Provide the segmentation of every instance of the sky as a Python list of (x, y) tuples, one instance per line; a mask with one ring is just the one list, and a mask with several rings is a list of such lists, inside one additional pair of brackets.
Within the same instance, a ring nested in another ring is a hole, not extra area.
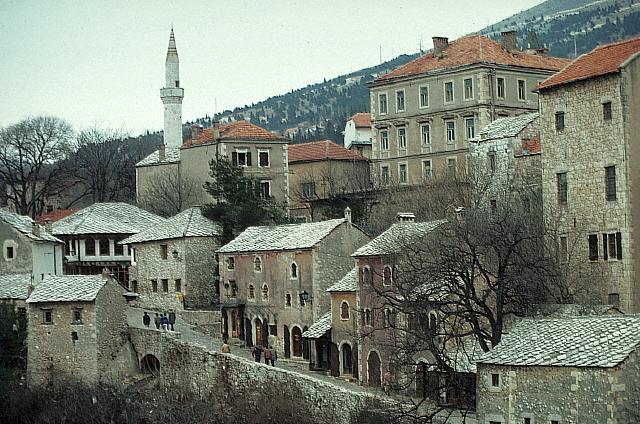
[(134, 135), (163, 128), (163, 110), (158, 90), (164, 85), (164, 65), (170, 29), (173, 24), (180, 61), (180, 82), (186, 93), (183, 102), (183, 122), (254, 102), (373, 65), (392, 58), (400, 54), (417, 52), (422, 41), (424, 49), (432, 48), (431, 36), (446, 36), (451, 40), (482, 28), (542, 2), (538, 0), (334, 0), (204, 1), (120, 0), (0, 0), (0, 74), (3, 80), (0, 99), (0, 128), (18, 122), (28, 116), (53, 115), (66, 119), (77, 129), (94, 126), (124, 130)]

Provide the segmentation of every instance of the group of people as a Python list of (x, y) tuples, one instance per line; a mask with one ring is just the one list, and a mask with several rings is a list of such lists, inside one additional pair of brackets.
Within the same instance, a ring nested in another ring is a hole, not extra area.
[[(172, 310), (168, 313), (155, 313), (154, 322), (156, 329), (159, 330), (162, 328), (163, 331), (171, 330), (169, 331), (175, 331), (176, 313)], [(144, 310), (143, 323), (146, 328), (150, 328), (151, 319), (150, 315)]]
[(264, 363), (268, 365), (275, 366), (275, 362), (277, 359), (277, 351), (273, 349), (271, 345), (264, 347), (258, 345), (253, 347), (252, 351), (252, 355), (254, 358), (255, 362), (260, 362), (262, 356), (264, 356)]

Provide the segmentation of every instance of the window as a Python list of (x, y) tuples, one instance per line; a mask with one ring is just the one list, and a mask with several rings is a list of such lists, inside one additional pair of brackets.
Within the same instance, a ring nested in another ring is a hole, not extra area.
[(432, 178), (433, 174), (432, 168), (432, 164), (431, 160), (425, 160), (422, 162), (423, 170), (423, 179), (428, 180)]
[(612, 119), (612, 103), (610, 102), (605, 102), (602, 104), (603, 112), (603, 118), (606, 122), (607, 121)]
[(428, 86), (423, 86), (419, 88), (419, 107), (421, 108), (425, 108), (429, 106), (429, 93)]
[(348, 303), (345, 301), (344, 300), (341, 304), (340, 309), (340, 314), (341, 320), (348, 320), (350, 317), (350, 312)]
[(497, 97), (501, 99), (504, 99), (505, 95), (505, 79), (501, 77), (497, 77), (496, 82), (497, 80)]
[(389, 266), (385, 266), (383, 272), (383, 285), (388, 286), (392, 285), (392, 268)]
[(160, 247), (160, 255), (161, 259), (165, 260), (168, 259), (168, 245), (164, 244), (161, 244)]
[(400, 90), (396, 92), (396, 112), (400, 112), (405, 110), (405, 94), (404, 90)]
[(531, 418), (527, 417), (523, 418), (523, 424), (531, 424), (532, 422), (531, 423)]
[(559, 424), (559, 420), (550, 420), (550, 424)]
[(614, 201), (617, 199), (616, 186), (616, 171), (615, 166), (609, 166), (605, 168), (605, 181), (606, 201)]
[(260, 195), (263, 199), (267, 199), (271, 197), (271, 193), (270, 186), (271, 188), (270, 181), (268, 181), (262, 180), (264, 181), (260, 181), (259, 186), (260, 184)]
[(14, 247), (12, 246), (7, 246), (6, 249), (6, 258), (9, 259), (14, 259), (14, 255), (15, 255), (14, 251)]
[(489, 163), (489, 167), (491, 172), (495, 172), (496, 168), (496, 153), (494, 152), (489, 152), (488, 157)]
[(491, 386), (494, 387), (499, 387), (500, 385), (500, 378), (499, 374), (495, 373), (492, 373), (491, 376)]
[(622, 243), (621, 232), (615, 233), (607, 233), (603, 234), (603, 260), (614, 259), (622, 259)]
[(287, 293), (285, 297), (285, 307), (291, 307), (291, 294)]
[(229, 257), (226, 259), (227, 265), (227, 270), (234, 270), (235, 268), (235, 261), (233, 257)]
[(167, 293), (169, 291), (168, 288), (168, 279), (163, 279), (161, 280), (162, 284), (162, 288), (163, 292)]
[(565, 117), (564, 112), (556, 112), (555, 115), (555, 127), (556, 131), (559, 131), (564, 130), (565, 126)]
[(364, 268), (363, 273), (363, 277), (364, 283), (371, 284), (372, 282), (372, 274), (370, 269), (368, 266)]
[(567, 173), (557, 173), (557, 192), (558, 204), (562, 205), (566, 205), (568, 201), (568, 190)]
[(72, 341), (77, 341), (78, 339), (78, 333), (75, 331), (74, 330), (71, 334), (72, 337)]
[(446, 132), (446, 139), (448, 143), (454, 143), (456, 138), (455, 129), (455, 121), (447, 121), (445, 122)]
[(99, 239), (99, 255), (102, 256), (108, 256), (110, 255), (109, 240), (104, 238), (100, 238), (102, 239)]
[(451, 82), (445, 82), (444, 86), (445, 96), (445, 103), (449, 103), (454, 101), (454, 85), (453, 81), (449, 81)]
[(385, 185), (389, 185), (390, 181), (389, 168), (388, 166), (381, 166), (381, 184), (387, 186)]
[(464, 79), (464, 99), (466, 100), (473, 99), (473, 79), (469, 78), (470, 79)]
[(365, 309), (364, 312), (364, 325), (369, 326), (373, 325), (372, 324), (372, 311), (369, 309)]
[(391, 315), (391, 310), (387, 308), (386, 307), (383, 311), (383, 327), (386, 328), (390, 327), (391, 325), (392, 320)]
[(269, 151), (267, 150), (259, 150), (258, 154), (259, 158), (259, 167), (269, 167), (270, 165), (269, 155)]
[(610, 305), (619, 305), (620, 303), (620, 297), (619, 293), (609, 293), (608, 296), (608, 302), (606, 302)]
[(237, 150), (234, 152), (232, 152), (232, 162), (234, 166), (244, 166), (244, 167), (252, 165), (251, 160), (251, 154), (249, 151), (245, 150)]
[(260, 257), (255, 257), (254, 262), (254, 271), (259, 272), (263, 271), (262, 270), (261, 260)]
[(595, 234), (590, 234), (588, 237), (589, 255), (589, 260), (594, 261), (598, 260), (598, 236)]
[(382, 93), (380, 94), (379, 95), (379, 113), (381, 114), (385, 114), (388, 112), (387, 99), (387, 95), (386, 93)]
[(82, 310), (81, 308), (77, 308), (73, 310), (73, 323), (82, 323)]
[(158, 287), (157, 280), (153, 279), (151, 280), (152, 290), (154, 292), (158, 292)]
[(264, 300), (268, 299), (269, 291), (267, 284), (264, 284), (262, 288), (262, 296), (263, 300)]
[(455, 177), (457, 173), (457, 159), (455, 158), (448, 158), (447, 161), (447, 170), (448, 176), (453, 177)]
[(298, 277), (298, 267), (296, 263), (292, 263), (291, 266), (291, 278), (293, 279), (297, 279)]
[(382, 131), (380, 131), (380, 145), (381, 151), (385, 152), (389, 150), (389, 138), (387, 129)]
[(229, 281), (230, 285), (231, 293), (231, 297), (236, 298), (238, 293), (238, 287), (234, 279)]
[(248, 298), (250, 299), (254, 299), (255, 297), (255, 289), (253, 285), (251, 283), (248, 287)]
[(406, 137), (406, 129), (404, 128), (398, 128), (397, 132), (398, 146), (399, 149), (405, 149), (407, 148)]
[(85, 240), (85, 255), (88, 256), (95, 256), (95, 240), (90, 237)]
[(117, 256), (123, 256), (124, 254), (124, 245), (117, 243), (121, 240), (115, 240), (114, 245), (114, 255)]
[(48, 309), (50, 310), (43, 310), (43, 323), (46, 324), (51, 324), (53, 323), (53, 319), (52, 310)]
[(430, 124), (422, 124), (420, 127), (421, 131), (421, 135), (422, 145), (426, 146), (431, 144), (430, 133)]
[(491, 213), (493, 214), (497, 213), (497, 200), (493, 199), (491, 199), (490, 202)]
[(518, 99), (521, 100), (526, 100), (526, 82), (523, 80), (518, 80)]
[(137, 280), (131, 280), (131, 291), (135, 293), (139, 292), (138, 291), (138, 284)]
[(302, 194), (304, 198), (313, 198), (315, 195), (315, 182), (304, 182), (306, 183), (302, 183)]
[(175, 282), (175, 291), (177, 292), (181, 292), (182, 290), (182, 288), (181, 279), (176, 279)]
[(562, 263), (566, 263), (568, 260), (568, 239), (566, 235), (563, 235), (559, 237), (559, 262)]
[(407, 179), (407, 164), (399, 164), (398, 170), (399, 174), (399, 182), (402, 184), (406, 184), (408, 180)]
[(466, 132), (465, 130), (467, 140), (471, 139), (476, 136), (475, 135), (475, 118), (466, 118), (465, 121), (465, 126)]

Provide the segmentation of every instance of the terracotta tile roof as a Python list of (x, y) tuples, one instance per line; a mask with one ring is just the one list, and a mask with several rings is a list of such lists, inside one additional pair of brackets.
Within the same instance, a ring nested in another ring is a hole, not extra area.
[(569, 59), (530, 54), (522, 52), (511, 53), (504, 49), (501, 44), (485, 36), (477, 35), (469, 35), (450, 42), (442, 57), (438, 57), (432, 53), (426, 54), (391, 72), (376, 79), (375, 82), (380, 82), (397, 78), (423, 74), (433, 71), (480, 63), (496, 64), (555, 71), (559, 70), (569, 63)]
[(70, 208), (68, 209), (60, 209), (40, 215), (36, 220), (39, 224), (45, 224), (46, 221), (55, 222), (72, 214), (80, 210), (80, 208)]
[(351, 118), (355, 123), (356, 128), (370, 128), (371, 126), (371, 114), (369, 113), (356, 113), (356, 114), (351, 117)]
[(328, 160), (368, 161), (366, 158), (335, 143), (329, 140), (314, 142), (290, 145), (288, 152), (288, 163)]
[(594, 77), (618, 72), (622, 64), (630, 57), (640, 52), (640, 38), (636, 38), (628, 40), (601, 46), (596, 48), (590, 52), (582, 55), (576, 59), (563, 69), (549, 78), (539, 85), (538, 89), (544, 89)]
[[(271, 132), (261, 127), (244, 120), (240, 120), (228, 124), (220, 125), (220, 136), (218, 140), (236, 140), (259, 141), (287, 141), (287, 139), (277, 134)], [(209, 127), (202, 130), (202, 131), (194, 142), (191, 138), (185, 141), (182, 147), (190, 147), (196, 145), (208, 144), (214, 142), (213, 128)]]

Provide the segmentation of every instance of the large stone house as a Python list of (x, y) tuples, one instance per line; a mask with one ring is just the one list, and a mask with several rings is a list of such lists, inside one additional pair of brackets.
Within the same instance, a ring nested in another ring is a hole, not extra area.
[(215, 223), (204, 217), (199, 207), (192, 207), (168, 219), (158, 226), (152, 226), (119, 242), (131, 248), (132, 257), (129, 289), (139, 294), (138, 300), (142, 307), (166, 309), (176, 308), (181, 309), (185, 306), (209, 306), (217, 302), (216, 294), (217, 282), (213, 280), (216, 268), (215, 251), (219, 247), (218, 236), (221, 228)]
[(230, 338), (244, 340), (247, 345), (270, 343), (285, 357), (309, 358), (308, 346), (303, 344), (302, 333), (330, 308), (330, 300), (324, 291), (353, 267), (353, 260), (350, 256), (354, 250), (369, 240), (368, 236), (351, 222), (350, 210), (346, 210), (346, 218), (311, 223), (256, 227), (250, 227), (229, 243), (219, 249), (221, 297), (223, 328), (223, 335)]
[(640, 256), (634, 243), (640, 228), (640, 99), (637, 94), (640, 87), (640, 37), (599, 47), (579, 57), (564, 69), (542, 83), (540, 87), (540, 118), (542, 134), (543, 198), (546, 220), (557, 223), (557, 241), (561, 261), (567, 264), (568, 272), (576, 276), (573, 280), (576, 293), (585, 292), (595, 297), (586, 301), (614, 304), (627, 312), (640, 312)]
[(308, 221), (315, 221), (326, 218), (322, 213), (322, 206), (332, 208), (332, 200), (345, 200), (345, 197), (367, 192), (370, 188), (369, 161), (363, 156), (338, 145), (330, 140), (290, 145), (288, 159), (289, 163), (289, 183), (291, 199), (290, 210), (290, 216), (304, 218)]
[(385, 75), (380, 76), (370, 84), (371, 112), (373, 131), (372, 158), (374, 172), (381, 184), (415, 185), (435, 176), (449, 176), (464, 170), (468, 151), (468, 141), (475, 137), (478, 130), (497, 118), (538, 111), (538, 95), (531, 91), (542, 81), (568, 64), (568, 60), (546, 56), (542, 50), (534, 54), (517, 50), (515, 31), (504, 32), (502, 44), (481, 35), (466, 36), (449, 43), (447, 38), (433, 37), (434, 49), (411, 62)]
[(640, 376), (640, 364), (638, 354), (640, 346), (640, 318), (636, 316), (608, 316), (604, 315), (557, 319), (526, 319), (519, 322), (503, 336), (500, 344), (477, 360), (477, 414), (479, 423), (512, 424), (548, 423), (552, 424), (605, 423), (630, 423), (639, 421), (637, 404)]
[(28, 330), (27, 383), (32, 387), (73, 379), (91, 385), (102, 383), (119, 383), (125, 374), (135, 372), (136, 357), (127, 340), (127, 326), (125, 289), (108, 274), (98, 275), (50, 276), (37, 285), (27, 300), (28, 310)]
[(128, 247), (118, 243), (126, 238), (152, 226), (163, 223), (165, 219), (132, 205), (124, 203), (96, 203), (58, 221), (53, 224), (53, 234), (63, 240), (65, 248), (64, 259), (64, 274), (71, 274), (92, 275), (99, 274), (106, 267), (115, 275), (118, 281), (126, 286), (129, 281), (128, 268), (131, 263), (131, 257)]

